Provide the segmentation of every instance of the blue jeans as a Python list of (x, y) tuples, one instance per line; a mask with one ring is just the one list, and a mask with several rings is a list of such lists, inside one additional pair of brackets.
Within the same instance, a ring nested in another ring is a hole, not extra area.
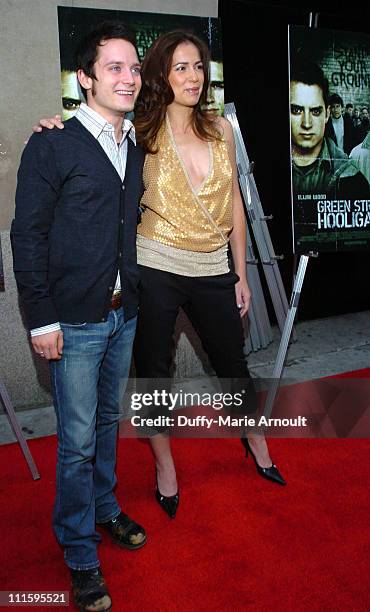
[(100, 537), (95, 528), (96, 522), (106, 522), (117, 516), (121, 511), (113, 491), (116, 481), (115, 473), (117, 436), (120, 404), (130, 367), (133, 342), (136, 328), (136, 317), (124, 322), (123, 309), (110, 310), (106, 323), (61, 324), (64, 340), (62, 360), (50, 362), (54, 402), (57, 418), (58, 449), (57, 466), (57, 486), (53, 526), (58, 541), (64, 547), (66, 564), (73, 569), (91, 569), (99, 566), (97, 547)]

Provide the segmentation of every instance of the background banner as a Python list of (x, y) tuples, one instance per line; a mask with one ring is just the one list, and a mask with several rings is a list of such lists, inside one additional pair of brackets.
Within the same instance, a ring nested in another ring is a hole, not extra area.
[(300, 254), (312, 251), (342, 251), (368, 249), (370, 245), (370, 141), (369, 103), (370, 67), (369, 61), (370, 37), (366, 34), (316, 29), (298, 26), (289, 26), (290, 113), (292, 201), (292, 211), (294, 246), (295, 252)]
[(81, 38), (102, 21), (109, 20), (118, 20), (123, 22), (135, 32), (139, 56), (142, 61), (146, 51), (160, 34), (173, 30), (180, 30), (191, 31), (206, 41), (211, 51), (210, 84), (207, 101), (207, 109), (216, 110), (219, 114), (223, 114), (224, 104), (224, 93), (221, 30), (220, 20), (216, 18), (125, 11), (58, 7), (58, 17), (61, 71), (63, 119), (68, 119), (74, 115), (83, 97), (79, 87), (75, 73), (75, 53)]

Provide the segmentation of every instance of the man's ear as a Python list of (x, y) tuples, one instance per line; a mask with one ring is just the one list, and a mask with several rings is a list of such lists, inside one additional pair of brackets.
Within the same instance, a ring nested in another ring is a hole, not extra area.
[(77, 72), (77, 77), (80, 84), (82, 88), (86, 90), (90, 90), (92, 89), (92, 85), (93, 79), (85, 74), (85, 72), (81, 69), (80, 68)]

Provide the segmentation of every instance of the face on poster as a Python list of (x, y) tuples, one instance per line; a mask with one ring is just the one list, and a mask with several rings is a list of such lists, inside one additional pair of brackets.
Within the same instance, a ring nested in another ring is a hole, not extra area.
[(294, 252), (301, 254), (312, 252), (358, 250), (370, 249), (370, 124), (368, 116), (370, 76), (370, 36), (363, 34), (289, 26), (290, 119), (292, 199), (292, 213), (294, 244)]
[(83, 98), (82, 93), (75, 74), (75, 53), (81, 38), (102, 21), (109, 20), (120, 20), (135, 32), (137, 47), (141, 61), (147, 50), (160, 34), (173, 30), (191, 31), (204, 40), (208, 45), (211, 51), (210, 74), (210, 85), (207, 98), (207, 109), (223, 115), (224, 107), (224, 91), (221, 34), (221, 28), (219, 19), (213, 18), (186, 16), (111, 10), (72, 8), (58, 7), (59, 40), (60, 46), (62, 100), (64, 120), (71, 118), (77, 110)]

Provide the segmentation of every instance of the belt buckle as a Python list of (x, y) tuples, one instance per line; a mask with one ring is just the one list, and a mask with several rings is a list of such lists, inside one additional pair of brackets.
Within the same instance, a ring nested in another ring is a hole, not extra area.
[(122, 306), (122, 295), (121, 291), (116, 291), (118, 292), (113, 293), (111, 300), (111, 309), (116, 310)]

